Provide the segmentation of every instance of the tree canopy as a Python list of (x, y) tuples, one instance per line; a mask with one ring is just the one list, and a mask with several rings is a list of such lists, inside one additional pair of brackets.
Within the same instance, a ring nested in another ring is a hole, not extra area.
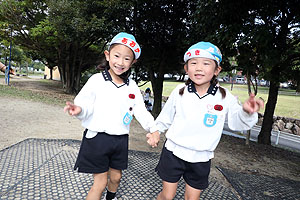
[(237, 66), (232, 64), (232, 59), (247, 77), (258, 76), (270, 81), (269, 96), (264, 115), (263, 127), (259, 137), (259, 142), (269, 144), (274, 112), (278, 96), (279, 83), (288, 80), (295, 81), (299, 88), (300, 35), (300, 0), (264, 0), (239, 0), (205, 0), (201, 1), (139, 0), (104, 0), (100, 1), (88, 0), (45, 0), (41, 1), (33, 0), (26, 0), (20, 1), (9, 0), (0, 2), (0, 33), (2, 41), (10, 41), (10, 34), (12, 30), (14, 43), (21, 46), (35, 59), (39, 59), (51, 67), (58, 66), (66, 92), (71, 93), (78, 92), (82, 73), (98, 64), (107, 43), (117, 32), (124, 31), (134, 34), (142, 49), (142, 55), (135, 67), (135, 71), (141, 71), (148, 76), (152, 84), (154, 95), (154, 106), (153, 113), (156, 117), (161, 110), (161, 105), (164, 74), (178, 72), (182, 70), (183, 55), (189, 46), (200, 41), (210, 41), (221, 49), (223, 56), (222, 66), (224, 71), (230, 71)]
[[(90, 1), (74, 1), (70, 0), (62, 1), (32, 1), (30, 0), (20, 1), (9, 0), (1, 3), (0, 8), (0, 18), (3, 23), (1, 23), (2, 30), (13, 30), (13, 39), (15, 43), (21, 45), (31, 54), (34, 59), (44, 60), (49, 67), (58, 66), (66, 92), (71, 93), (78, 92), (81, 74), (83, 72), (92, 66), (99, 62), (99, 56), (105, 46), (107, 36), (109, 32), (109, 25), (102, 16), (103, 5)], [(7, 33), (5, 38), (10, 39)]]
[(300, 13), (299, 0), (294, 0), (282, 1), (278, 0), (274, 1), (269, 0), (263, 1), (256, 0), (250, 1), (243, 0), (239, 1), (226, 0), (216, 1), (201, 1), (197, 10), (202, 16), (198, 15), (198, 23), (196, 26), (198, 29), (212, 27), (212, 30), (206, 28), (209, 37), (218, 42), (223, 50), (225, 56), (232, 56), (231, 52), (236, 51), (237, 59), (239, 63), (243, 64), (242, 68), (245, 74), (248, 72), (253, 74), (259, 72), (264, 79), (270, 81), (269, 97), (266, 106), (262, 128), (259, 137), (259, 142), (267, 144), (270, 144), (270, 139), (273, 121), (273, 117), (278, 95), (279, 83), (294, 78), (290, 71), (300, 69), (294, 66), (299, 65), (300, 56), (299, 51), (300, 36), (299, 32), (300, 24)]

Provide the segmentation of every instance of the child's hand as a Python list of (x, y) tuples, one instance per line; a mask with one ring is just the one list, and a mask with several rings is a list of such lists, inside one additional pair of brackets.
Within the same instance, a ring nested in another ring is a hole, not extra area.
[(66, 102), (66, 106), (64, 108), (64, 112), (68, 112), (70, 116), (71, 115), (74, 116), (79, 114), (82, 110), (80, 106), (76, 106), (76, 105), (70, 102)]
[(147, 143), (151, 146), (153, 147), (151, 148), (157, 147), (158, 143), (160, 139), (160, 135), (158, 131), (156, 131), (152, 133), (149, 133), (145, 136), (148, 138)]
[(249, 98), (243, 105), (243, 110), (249, 114), (252, 114), (259, 111), (259, 110), (261, 110), (259, 109), (264, 107), (264, 102), (263, 100), (259, 98), (260, 99), (255, 98), (255, 95), (251, 93)]

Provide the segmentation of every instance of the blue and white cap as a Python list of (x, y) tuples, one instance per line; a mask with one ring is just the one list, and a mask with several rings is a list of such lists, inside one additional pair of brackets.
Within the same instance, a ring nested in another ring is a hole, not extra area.
[(197, 57), (200, 57), (212, 59), (217, 61), (218, 65), (220, 65), (220, 63), (222, 60), (222, 55), (218, 47), (209, 42), (198, 42), (190, 47), (186, 53), (184, 55), (184, 60), (186, 63), (189, 59)]
[(135, 56), (135, 59), (137, 59), (139, 58), (141, 53), (141, 49), (139, 45), (136, 41), (135, 37), (132, 35), (124, 32), (120, 32), (111, 40), (110, 45), (115, 44), (122, 44), (130, 48), (133, 52)]

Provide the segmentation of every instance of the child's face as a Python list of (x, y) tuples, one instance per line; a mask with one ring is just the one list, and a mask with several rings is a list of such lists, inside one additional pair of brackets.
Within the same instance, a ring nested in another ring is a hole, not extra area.
[(103, 52), (105, 53), (106, 59), (109, 63), (109, 66), (113, 73), (117, 75), (120, 75), (125, 72), (129, 70), (131, 66), (136, 60), (134, 59), (134, 55), (131, 49), (124, 45), (120, 44), (116, 44), (111, 48), (109, 52), (107, 51)]
[(187, 73), (189, 77), (196, 85), (201, 86), (209, 86), (212, 78), (215, 74), (217, 76), (221, 70), (221, 68), (220, 66), (216, 66), (215, 61), (211, 59), (205, 58), (196, 57), (189, 60), (188, 61), (184, 68)]

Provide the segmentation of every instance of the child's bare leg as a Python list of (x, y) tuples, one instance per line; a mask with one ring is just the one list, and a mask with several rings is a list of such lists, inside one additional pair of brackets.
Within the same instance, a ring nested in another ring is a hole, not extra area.
[(110, 168), (109, 171), (109, 176), (108, 189), (109, 191), (115, 193), (117, 190), (118, 186), (119, 186), (122, 175), (122, 171), (120, 170)]
[(105, 188), (107, 184), (107, 172), (103, 172), (105, 173), (101, 173), (93, 174), (94, 180), (94, 182), (90, 190), (89, 191), (86, 199), (89, 200), (99, 200), (101, 197), (102, 193)]
[(177, 188), (178, 182), (174, 183), (170, 183), (170, 182), (163, 181), (163, 189), (159, 194), (157, 197), (157, 200), (171, 200), (175, 197)]
[(185, 184), (185, 200), (198, 200), (200, 199), (200, 195), (202, 191), (203, 190), (199, 190), (192, 187), (187, 184)]

